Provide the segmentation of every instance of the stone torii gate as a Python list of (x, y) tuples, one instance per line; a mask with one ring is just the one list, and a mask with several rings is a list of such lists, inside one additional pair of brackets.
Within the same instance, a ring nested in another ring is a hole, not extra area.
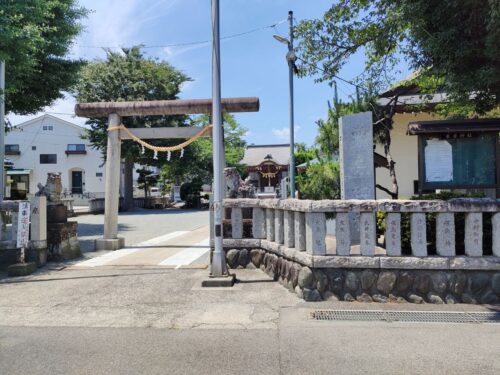
[[(108, 129), (120, 126), (122, 117), (137, 116), (196, 114), (212, 113), (212, 99), (195, 99), (193, 100), (171, 100), (149, 101), (80, 103), (75, 106), (75, 115), (82, 117), (95, 118), (108, 117)], [(131, 139), (130, 135), (118, 129), (117, 131), (108, 131), (105, 188), (105, 207), (104, 238), (96, 240), (96, 250), (116, 250), (125, 247), (124, 238), (118, 238), (119, 186), (120, 182), (121, 144), (121, 139)], [(134, 128), (128, 129), (130, 133), (141, 139), (190, 138), (201, 132), (199, 127), (159, 127), (155, 128)], [(255, 97), (242, 97), (240, 98), (227, 98), (221, 100), (221, 112), (257, 112), (259, 108), (259, 99)], [(207, 131), (202, 135), (206, 137), (211, 136), (211, 132)], [(217, 178), (221, 176), (213, 176)]]

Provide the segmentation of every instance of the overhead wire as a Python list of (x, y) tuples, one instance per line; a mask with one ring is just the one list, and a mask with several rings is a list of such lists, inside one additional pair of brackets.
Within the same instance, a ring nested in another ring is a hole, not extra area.
[[(275, 22), (272, 24), (252, 29), (246, 31), (225, 36), (221, 37), (220, 40), (225, 40), (239, 37), (254, 33), (263, 30), (271, 28), (275, 28), (282, 23), (286, 22), (286, 19)], [(210, 40), (205, 40), (188, 42), (167, 44), (163, 45), (142, 45), (141, 48), (146, 49), (163, 48), (188, 46), (208, 44), (212, 42), (211, 38)], [(74, 45), (82, 48), (106, 49), (106, 48), (110, 49), (121, 48), (121, 46), (104, 46), (88, 45), (84, 45), (77, 43)]]

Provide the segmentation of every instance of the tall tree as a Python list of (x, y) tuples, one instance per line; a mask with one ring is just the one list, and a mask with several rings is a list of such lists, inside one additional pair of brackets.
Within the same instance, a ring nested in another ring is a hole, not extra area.
[[(177, 99), (183, 83), (190, 80), (188, 76), (176, 69), (167, 62), (145, 57), (141, 52), (140, 46), (129, 48), (123, 48), (120, 52), (106, 51), (106, 60), (97, 60), (89, 63), (82, 68), (77, 84), (73, 87), (73, 92), (78, 102), (140, 101), (147, 100), (162, 100)], [(132, 207), (133, 201), (133, 170), (135, 162), (145, 165), (161, 166), (165, 162), (164, 158), (154, 159), (154, 153), (148, 150), (143, 154), (140, 146), (132, 141), (122, 141), (122, 155), (125, 160), (125, 188), (124, 195), (126, 207)], [(188, 125), (187, 116), (137, 116), (122, 118), (123, 124), (128, 127), (149, 127), (182, 126)], [(86, 121), (90, 128), (88, 137), (94, 147), (101, 150), (105, 156), (107, 142), (107, 118), (93, 118)], [(178, 140), (151, 140), (150, 143), (158, 145), (172, 145), (178, 143)]]
[(390, 85), (391, 75), (401, 60), (407, 61), (414, 70), (419, 72), (419, 79), (437, 78), (442, 90), (448, 93), (455, 102), (473, 103), (476, 111), (482, 113), (500, 104), (500, 15), (500, 6), (497, 0), (336, 0), (321, 19), (305, 20), (298, 25), (296, 31), (300, 41), (298, 49), (301, 73), (305, 75), (318, 75), (320, 81), (333, 82), (342, 68), (355, 53), (364, 52), (366, 59), (366, 69), (357, 82)]
[(82, 29), (80, 22), (86, 15), (87, 11), (78, 5), (78, 0), (1, 0), (0, 5), (0, 60), (6, 60), (6, 111), (22, 114), (35, 113), (62, 96), (61, 90), (68, 90), (74, 83), (82, 61), (69, 59), (67, 55), (74, 39)]

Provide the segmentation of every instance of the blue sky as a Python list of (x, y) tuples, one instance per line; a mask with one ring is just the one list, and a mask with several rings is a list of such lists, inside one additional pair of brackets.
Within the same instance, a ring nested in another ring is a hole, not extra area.
[[(321, 17), (331, 4), (332, 0), (220, 0), (221, 24), (221, 37), (232, 35), (279, 23), (275, 28), (266, 28), (237, 37), (221, 40), (222, 97), (255, 96), (260, 97), (261, 109), (258, 113), (236, 114), (237, 121), (248, 130), (246, 141), (257, 144), (286, 143), (288, 138), (288, 69), (285, 57), (287, 47), (273, 39), (272, 34), (287, 35), (288, 29), (286, 18), (289, 10), (293, 10), (296, 20)], [(77, 40), (71, 55), (88, 59), (105, 57), (102, 49), (92, 47), (114, 47), (141, 44), (148, 46), (164, 46), (209, 40), (211, 36), (211, 1), (206, 0), (81, 0), (80, 4), (93, 11), (84, 22), (86, 30)], [(194, 80), (183, 87), (181, 98), (211, 98), (211, 48), (209, 43), (191, 45), (148, 48), (144, 50), (146, 54), (169, 62)], [(313, 143), (316, 132), (315, 121), (326, 116), (327, 100), (331, 100), (334, 90), (325, 83), (315, 83), (312, 77), (295, 79), (295, 108), (296, 142)], [(72, 118), (74, 99), (68, 98), (57, 102), (47, 110), (64, 119), (83, 124), (85, 119)], [(340, 74), (348, 80), (363, 71), (362, 57), (356, 57)], [(339, 95), (345, 99), (354, 93), (354, 88), (339, 81)], [(26, 117), (10, 115), (10, 120), (14, 124), (24, 121)]]

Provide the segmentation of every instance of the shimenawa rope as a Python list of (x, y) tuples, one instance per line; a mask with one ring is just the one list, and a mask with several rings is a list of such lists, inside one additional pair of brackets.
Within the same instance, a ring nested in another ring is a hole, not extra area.
[(176, 151), (181, 150), (181, 156), (183, 156), (183, 149), (204, 135), (208, 131), (212, 129), (213, 125), (211, 124), (204, 127), (195, 135), (184, 142), (174, 146), (155, 146), (148, 143), (136, 136), (128, 129), (122, 124), (121, 125), (109, 128), (107, 131), (118, 131), (122, 130), (129, 135), (132, 140), (140, 144), (144, 148), (154, 151), (156, 156), (158, 152), (169, 152), (169, 160), (171, 151)]

